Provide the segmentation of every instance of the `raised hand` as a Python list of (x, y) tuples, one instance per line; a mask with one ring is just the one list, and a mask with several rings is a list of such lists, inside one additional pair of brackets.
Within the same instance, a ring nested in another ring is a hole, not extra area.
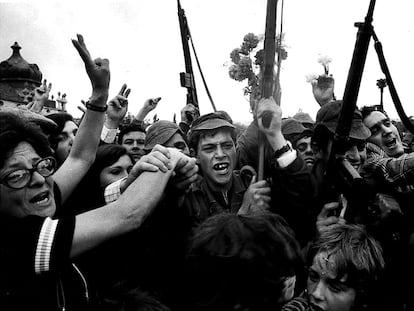
[(311, 82), (313, 94), (315, 99), (319, 104), (321, 106), (322, 106), (330, 101), (334, 99), (334, 79), (332, 75), (328, 75), (324, 74), (326, 75), (321, 75), (316, 79), (312, 81)]
[[(273, 136), (277, 132), (281, 132), (282, 118), (282, 111), (280, 107), (276, 103), (272, 96), (271, 98), (264, 98), (260, 100), (256, 107), (255, 112), (256, 117), (258, 122), (259, 130), (263, 132), (265, 135), (269, 135)], [(272, 116), (271, 122), (268, 128), (264, 127), (262, 118), (263, 118), (265, 112), (270, 112)]]
[(148, 99), (144, 102), (143, 109), (148, 113), (155, 109), (157, 107), (158, 103), (161, 99), (161, 97), (156, 97), (158, 98), (152, 98)]
[(123, 84), (119, 93), (112, 99), (108, 103), (108, 108), (106, 112), (107, 119), (111, 122), (110, 128), (117, 128), (122, 121), (126, 114), (128, 110), (128, 97), (131, 91), (127, 86), (127, 84)]
[(48, 100), (52, 85), (50, 82), (47, 86), (47, 81), (48, 80), (44, 79), (42, 85), (38, 87), (34, 90), (34, 94), (33, 101), (27, 105), (26, 106), (28, 109), (32, 111), (40, 114), (44, 106)]
[[(158, 103), (161, 99), (161, 97), (156, 97), (158, 98), (151, 98), (146, 100), (143, 106), (138, 113), (135, 118), (136, 120), (140, 121), (144, 121), (145, 118), (149, 112), (153, 110), (157, 107)], [(155, 119), (154, 122), (156, 122)]]
[[(93, 95), (105, 95), (105, 93), (107, 97), (109, 86), (110, 78), (109, 63), (109, 59), (104, 59), (98, 58), (94, 60), (92, 59), (88, 50), (86, 46), (82, 35), (77, 34), (77, 40), (72, 39), (72, 43), (78, 52), (83, 61), (85, 65), (86, 71), (88, 75), (91, 82), (93, 91)], [(106, 99), (105, 102), (106, 105)]]
[[(282, 111), (279, 105), (278, 106), (272, 96), (271, 98), (261, 99), (258, 103), (255, 108), (255, 114), (257, 121), (258, 129), (262, 132), (266, 138), (268, 142), (274, 151), (279, 150), (285, 146), (287, 142), (283, 135), (281, 130), (282, 120)], [(269, 125), (265, 127), (263, 123), (264, 115), (268, 119), (270, 115), (270, 120)]]
[(187, 104), (181, 111), (181, 121), (189, 125), (191, 125), (193, 121), (197, 119), (200, 115), (198, 108), (197, 108), (192, 104)]

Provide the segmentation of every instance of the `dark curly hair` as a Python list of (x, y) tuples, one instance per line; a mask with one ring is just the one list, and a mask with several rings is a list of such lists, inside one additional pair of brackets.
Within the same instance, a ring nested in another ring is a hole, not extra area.
[(70, 121), (74, 122), (73, 116), (68, 113), (62, 112), (58, 112), (60, 113), (55, 113), (45, 116), (48, 118), (54, 121), (57, 125), (57, 126), (50, 134), (48, 138), (51, 146), (53, 150), (57, 149), (58, 144), (62, 139), (60, 136), (65, 126), (66, 122)]
[(298, 274), (303, 264), (298, 242), (296, 240), (292, 231), (283, 218), (275, 214), (266, 212), (247, 215), (239, 215), (231, 213), (223, 213), (212, 216), (203, 222), (195, 231), (191, 241), (188, 254), (190, 279), (189, 283), (194, 301), (194, 310), (231, 310), (237, 304), (252, 310), (276, 310), (283, 291), (285, 279)]
[(121, 144), (122, 144), (122, 140), (125, 134), (127, 134), (131, 132), (141, 132), (146, 133), (145, 129), (142, 123), (138, 122), (132, 122), (132, 123), (122, 126), (118, 135), (118, 143)]
[(374, 111), (378, 111), (382, 113), (387, 117), (388, 117), (387, 113), (378, 105), (375, 105), (371, 106), (364, 106), (360, 109), (362, 116), (362, 120), (363, 120), (368, 116)]
[(6, 160), (11, 154), (14, 148), (21, 142), (26, 142), (30, 144), (38, 154), (40, 157), (44, 157), (52, 155), (52, 151), (49, 144), (46, 136), (38, 125), (32, 122), (26, 121), (11, 113), (4, 112), (0, 112), (0, 168), (3, 167)]
[(74, 214), (76, 214), (105, 205), (104, 192), (104, 188), (100, 184), (100, 175), (103, 169), (110, 166), (119, 160), (122, 156), (127, 155), (129, 156), (125, 147), (117, 144), (103, 144), (98, 147), (95, 160), (87, 173), (78, 185), (69, 199), (65, 204)]

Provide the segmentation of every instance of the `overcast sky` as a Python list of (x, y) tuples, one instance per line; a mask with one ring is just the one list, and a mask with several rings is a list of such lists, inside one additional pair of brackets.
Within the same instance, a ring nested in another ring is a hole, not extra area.
[[(22, 48), (21, 54), (30, 63), (38, 63), (44, 78), (53, 83), (52, 94), (66, 93), (69, 101), (68, 111), (77, 117), (81, 114), (77, 108), (81, 99), (87, 99), (92, 91), (82, 63), (70, 40), (78, 33), (83, 34), (92, 57), (102, 57), (110, 59), (111, 79), (110, 96), (114, 97), (124, 82), (132, 89), (130, 97), (130, 111), (135, 115), (148, 97), (163, 97), (156, 111), (160, 118), (172, 120), (174, 112), (178, 115), (185, 102), (186, 90), (180, 86), (179, 73), (185, 71), (177, 13), (177, 4), (175, 0), (137, 0), (131, 1), (67, 1), (63, 2), (39, 1), (27, 4), (16, 2), (0, 3), (0, 60), (5, 60), (12, 54), (10, 47), (16, 40)], [(314, 117), (319, 107), (313, 98), (310, 84), (305, 80), (308, 74), (322, 74), (323, 68), (317, 61), (320, 54), (331, 57), (330, 72), (335, 78), (335, 92), (338, 98), (342, 97), (354, 47), (357, 30), (353, 24), (364, 20), (370, 0), (286, 0), (284, 6), (284, 19), (283, 30), (289, 58), (283, 61), (281, 75), (283, 116), (291, 116), (301, 109)], [(239, 47), (246, 33), (263, 34), (265, 25), (266, 0), (181, 0), (181, 5), (185, 10), (199, 59), (212, 96), (218, 109), (228, 111), (235, 121), (246, 122), (250, 121), (249, 105), (243, 94), (245, 83), (232, 80), (228, 77), (229, 54), (234, 48)], [(377, 34), (383, 44), (385, 53), (395, 85), (408, 115), (414, 115), (412, 71), (414, 67), (413, 2), (408, 0), (384, 1), (378, 0), (375, 8), (373, 24)], [(380, 94), (375, 80), (383, 78), (373, 46), (371, 42), (358, 100), (358, 106), (379, 104)], [(194, 69), (201, 113), (213, 111), (193, 59)], [(385, 108), (392, 117), (398, 117), (386, 88), (384, 95)]]

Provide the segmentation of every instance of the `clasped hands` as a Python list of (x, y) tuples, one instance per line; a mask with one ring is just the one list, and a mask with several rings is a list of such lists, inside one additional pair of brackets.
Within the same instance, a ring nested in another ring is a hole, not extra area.
[(149, 154), (142, 157), (134, 166), (130, 172), (126, 182), (126, 186), (130, 184), (134, 180), (143, 172), (156, 172), (160, 171), (166, 173), (171, 170), (173, 171), (172, 176), (177, 178), (176, 184), (174, 185), (176, 189), (184, 190), (193, 182), (197, 179), (198, 166), (196, 164), (196, 159), (187, 156), (175, 148), (168, 148), (160, 145), (156, 145)]

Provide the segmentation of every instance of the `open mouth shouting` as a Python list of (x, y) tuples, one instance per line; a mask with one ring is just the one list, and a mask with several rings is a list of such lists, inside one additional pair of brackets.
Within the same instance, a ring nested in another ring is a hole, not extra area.
[(359, 162), (357, 163), (351, 163), (352, 167), (357, 171), (359, 171), (360, 167), (361, 167), (361, 163)]
[(397, 142), (396, 138), (391, 138), (393, 139), (388, 139), (385, 141), (384, 142), (384, 146), (389, 149), (392, 149), (396, 147), (397, 143)]
[(30, 203), (35, 205), (39, 207), (45, 207), (49, 205), (51, 201), (51, 196), (49, 191), (44, 191), (36, 195), (29, 200)]
[(230, 164), (227, 162), (221, 162), (213, 165), (213, 170), (218, 173), (218, 174), (223, 175), (227, 174), (229, 172)]

